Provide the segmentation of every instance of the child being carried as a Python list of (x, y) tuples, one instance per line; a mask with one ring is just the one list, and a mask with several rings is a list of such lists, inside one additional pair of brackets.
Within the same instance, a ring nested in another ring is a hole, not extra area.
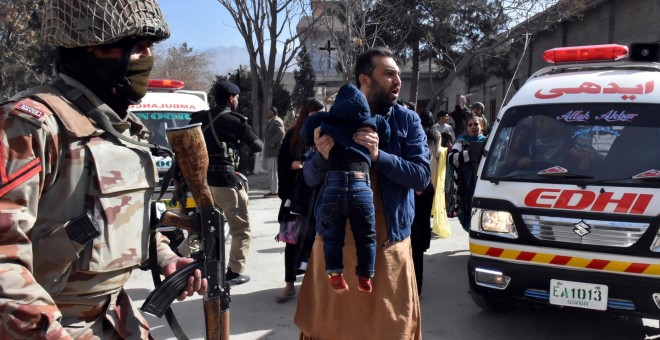
[(340, 88), (330, 112), (319, 112), (307, 118), (300, 132), (306, 143), (314, 146), (314, 130), (320, 126), (322, 134), (329, 134), (335, 141), (335, 146), (331, 149), (328, 161), (329, 169), (321, 191), (315, 213), (317, 217), (316, 230), (323, 240), (326, 269), (331, 286), (338, 293), (348, 292), (348, 286), (343, 276), (343, 252), (346, 224), (346, 220), (349, 219), (356, 246), (357, 262), (356, 273), (358, 277), (358, 290), (369, 293), (372, 289), (371, 279), (374, 275), (376, 240), (374, 204), (369, 175), (371, 163), (370, 153), (366, 148), (354, 142), (352, 136), (359, 128), (370, 127), (379, 134), (379, 147), (383, 147), (390, 137), (390, 130), (386, 119), (380, 115), (372, 116), (367, 99), (354, 85), (346, 84)]

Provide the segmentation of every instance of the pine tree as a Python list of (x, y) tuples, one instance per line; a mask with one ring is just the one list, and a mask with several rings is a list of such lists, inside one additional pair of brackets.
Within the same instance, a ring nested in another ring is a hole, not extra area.
[[(214, 80), (210, 87), (208, 94), (209, 105), (213, 107), (219, 104), (215, 102), (213, 95), (213, 89), (216, 83), (227, 80), (237, 85), (240, 90), (239, 103), (237, 112), (242, 114), (248, 118), (248, 124), (252, 125), (255, 119), (260, 119), (253, 116), (251, 97), (252, 89), (250, 70), (244, 66), (240, 66), (239, 69), (229, 73), (225, 76), (221, 75), (216, 75)], [(277, 109), (280, 116), (284, 117), (291, 107), (291, 94), (281, 85), (275, 87), (271, 106)]]
[(214, 80), (210, 86), (208, 93), (208, 99), (210, 107), (213, 107), (220, 104), (215, 102), (215, 98), (213, 96), (213, 89), (216, 83), (223, 81), (229, 81), (237, 85), (240, 90), (239, 103), (236, 111), (242, 114), (248, 118), (248, 123), (251, 124), (253, 119), (252, 114), (251, 91), (252, 93), (251, 77), (249, 69), (245, 66), (241, 66), (233, 72), (231, 72), (226, 75), (216, 75)]
[(315, 76), (312, 65), (311, 60), (306, 48), (303, 46), (298, 54), (296, 58), (299, 67), (294, 72), (295, 83), (292, 95), (293, 100), (296, 108), (302, 105), (307, 98), (315, 97)]

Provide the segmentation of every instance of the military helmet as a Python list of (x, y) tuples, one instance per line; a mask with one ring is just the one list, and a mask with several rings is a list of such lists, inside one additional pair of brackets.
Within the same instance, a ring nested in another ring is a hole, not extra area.
[(45, 8), (42, 29), (42, 36), (45, 43), (50, 45), (70, 48), (102, 45), (114, 43), (126, 38), (148, 38), (155, 42), (170, 37), (170, 31), (156, 0), (48, 0)]

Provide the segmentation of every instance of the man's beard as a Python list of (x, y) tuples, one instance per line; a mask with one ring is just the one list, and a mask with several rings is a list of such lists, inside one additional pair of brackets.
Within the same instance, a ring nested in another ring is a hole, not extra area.
[(391, 89), (387, 89), (379, 84), (373, 77), (372, 80), (372, 84), (374, 84), (371, 89), (372, 93), (370, 100), (370, 104), (375, 112), (372, 112), (372, 114), (381, 113), (385, 111), (396, 104), (398, 97), (392, 97)]

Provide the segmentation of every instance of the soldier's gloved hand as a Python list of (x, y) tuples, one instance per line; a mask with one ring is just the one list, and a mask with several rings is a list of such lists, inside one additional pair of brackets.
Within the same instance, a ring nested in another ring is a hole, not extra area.
[[(178, 301), (182, 301), (196, 292), (201, 295), (205, 294), (208, 284), (207, 278), (202, 278), (201, 271), (198, 269), (196, 269), (193, 275), (189, 277), (188, 282), (185, 289), (177, 298)], [(178, 260), (171, 263), (165, 267), (164, 274), (166, 277), (172, 274), (179, 269), (194, 261), (192, 258), (179, 258)]]

